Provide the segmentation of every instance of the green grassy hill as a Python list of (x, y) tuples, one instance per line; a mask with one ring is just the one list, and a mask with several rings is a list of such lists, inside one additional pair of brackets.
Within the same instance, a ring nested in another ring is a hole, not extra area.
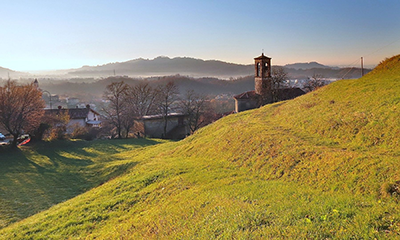
[[(375, 70), (358, 80), (342, 80), (293, 100), (269, 105), (259, 109), (229, 116), (199, 131), (193, 136), (179, 142), (172, 142), (136, 149), (133, 144), (122, 152), (110, 154), (106, 166), (123, 163), (127, 166), (116, 172), (113, 179), (86, 192), (0, 230), (0, 238), (7, 239), (224, 239), (266, 239), (270, 238), (301, 239), (309, 238), (314, 239), (398, 239), (400, 234), (400, 208), (398, 203), (400, 191), (400, 122), (399, 118), (400, 98), (400, 55), (384, 61)], [(79, 158), (90, 160), (92, 156), (83, 154)], [(107, 148), (114, 148), (115, 142), (110, 141)], [(102, 167), (102, 175), (112, 170)], [(76, 157), (74, 165), (81, 164)]]
[(136, 163), (119, 157), (121, 151), (138, 150), (143, 147), (157, 144), (163, 141), (140, 139), (142, 140), (129, 141), (125, 140), (115, 141), (110, 146), (109, 141), (86, 142), (82, 141), (70, 142), (66, 141), (37, 144), (33, 147), (23, 147), (19, 150), (8, 152), (0, 152), (0, 229), (14, 222), (20, 220), (80, 194), (124, 172)]

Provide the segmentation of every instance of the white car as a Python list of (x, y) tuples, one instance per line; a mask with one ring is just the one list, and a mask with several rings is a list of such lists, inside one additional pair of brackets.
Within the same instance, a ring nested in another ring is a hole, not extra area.
[(6, 138), (1, 132), (0, 135), (0, 145), (8, 145), (9, 143), (9, 142)]

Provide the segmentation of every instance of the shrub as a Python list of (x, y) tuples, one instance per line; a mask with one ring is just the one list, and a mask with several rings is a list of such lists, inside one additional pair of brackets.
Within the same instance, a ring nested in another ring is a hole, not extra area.
[(382, 197), (388, 197), (396, 195), (400, 195), (400, 181), (396, 181), (395, 183), (390, 183), (384, 182), (386, 183), (382, 184), (380, 191)]
[(71, 138), (76, 139), (83, 139), (84, 136), (88, 134), (89, 131), (88, 128), (80, 126), (75, 126), (73, 132), (71, 134)]
[(79, 127), (74, 128), (74, 130), (71, 135), (71, 138), (76, 139), (91, 140), (96, 139), (98, 134), (100, 130), (96, 128), (92, 128), (84, 127), (79, 126)]
[(66, 128), (63, 126), (58, 127), (52, 128), (49, 134), (48, 140), (52, 141), (57, 140), (62, 140), (67, 139)]

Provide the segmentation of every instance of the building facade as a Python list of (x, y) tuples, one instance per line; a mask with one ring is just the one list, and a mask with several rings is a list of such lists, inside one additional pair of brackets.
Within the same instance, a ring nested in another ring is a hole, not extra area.
[(72, 133), (75, 128), (80, 127), (100, 127), (101, 125), (101, 115), (97, 112), (92, 109), (87, 104), (86, 108), (74, 108), (66, 109), (59, 106), (57, 109), (45, 109), (45, 115), (50, 116), (57, 116), (68, 115), (68, 122), (66, 126), (67, 128), (67, 133)]
[(166, 131), (168, 135), (164, 136), (164, 132), (165, 116), (161, 114), (155, 115), (144, 116), (139, 119), (135, 120), (135, 131), (137, 136), (141, 136), (153, 138), (181, 139), (182, 139), (189, 135), (190, 131), (187, 122), (187, 115), (180, 113), (169, 113), (166, 118), (167, 122), (167, 127)]

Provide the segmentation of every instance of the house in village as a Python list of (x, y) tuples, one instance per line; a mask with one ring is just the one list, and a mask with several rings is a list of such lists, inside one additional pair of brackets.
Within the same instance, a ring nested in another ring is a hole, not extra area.
[(50, 116), (57, 116), (66, 115), (66, 113), (69, 117), (69, 120), (67, 124), (67, 133), (69, 133), (73, 132), (74, 128), (79, 127), (95, 127), (97, 128), (101, 126), (101, 115), (90, 107), (90, 105), (87, 105), (86, 108), (63, 108), (60, 106), (56, 109), (45, 109), (45, 115)]
[[(44, 109), (45, 116), (52, 117), (56, 117), (61, 116), (68, 115), (67, 133), (73, 132), (74, 128), (79, 127), (94, 127), (99, 128), (101, 124), (101, 115), (97, 112), (91, 108), (89, 104), (82, 108), (77, 107), (75, 108), (64, 108), (60, 106), (56, 109), (52, 109), (52, 102), (56, 101), (56, 102), (60, 101), (58, 95), (52, 95), (47, 91), (41, 90), (39, 87), (39, 83), (36, 78), (33, 83), (36, 88), (43, 92), (47, 92), (49, 95), (50, 109)], [(52, 97), (56, 96), (56, 98)]]
[(164, 130), (165, 116), (161, 114), (144, 116), (140, 118), (135, 120), (135, 131), (137, 136), (141, 136), (153, 138), (181, 139), (184, 138), (190, 134), (190, 130), (187, 124), (187, 115), (180, 113), (169, 113), (167, 117), (167, 134), (168, 135), (164, 136)]
[(235, 102), (235, 112), (239, 112), (256, 108), (268, 104), (278, 101), (289, 100), (306, 93), (301, 88), (278, 88), (274, 85), (271, 73), (271, 58), (267, 57), (263, 54), (255, 59), (255, 90), (245, 92), (238, 95), (234, 96)]

